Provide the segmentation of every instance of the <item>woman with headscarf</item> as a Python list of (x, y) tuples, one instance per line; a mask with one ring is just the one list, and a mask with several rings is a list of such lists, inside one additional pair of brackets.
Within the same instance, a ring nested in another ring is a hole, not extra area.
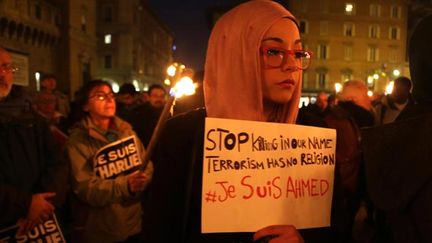
[[(265, 0), (255, 0), (241, 4), (221, 17), (214, 27), (209, 40), (205, 66), (204, 86), (205, 108), (180, 115), (168, 121), (154, 154), (155, 172), (145, 210), (148, 219), (143, 236), (151, 242), (251, 242), (253, 237), (251, 233), (229, 233), (201, 234), (201, 193), (204, 122), (205, 116), (219, 118), (285, 123), (295, 123), (297, 115), (301, 89), (302, 70), (306, 68), (310, 57), (309, 53), (302, 50), (299, 31), (296, 20), (292, 14), (276, 2)], [(273, 226), (258, 232), (255, 238), (271, 235), (276, 235), (281, 242), (302, 242), (301, 238), (293, 226)]]

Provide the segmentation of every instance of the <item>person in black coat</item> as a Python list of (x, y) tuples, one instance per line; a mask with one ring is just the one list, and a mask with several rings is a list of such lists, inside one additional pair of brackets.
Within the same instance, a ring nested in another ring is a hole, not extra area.
[(410, 40), (409, 49), (410, 71), (413, 84), (413, 97), (419, 103), (403, 110), (397, 118), (395, 122), (384, 126), (368, 129), (362, 131), (363, 139), (362, 145), (365, 157), (365, 166), (367, 186), (372, 201), (376, 207), (384, 211), (386, 215), (388, 231), (387, 242), (432, 242), (432, 168), (431, 164), (432, 152), (429, 140), (432, 134), (431, 124), (432, 120), (432, 61), (431, 57), (432, 53), (432, 15), (429, 15), (419, 22), (415, 28)]
[(60, 149), (53, 138), (46, 121), (33, 110), (29, 97), (22, 86), (12, 85), (13, 74), (15, 70), (11, 63), (11, 58), (8, 52), (0, 47), (0, 163), (1, 167), (0, 174), (0, 210), (3, 214), (0, 218), (0, 229), (18, 224), (20, 228), (18, 232), (23, 233), (50, 217), (56, 208), (60, 206), (64, 201), (67, 184), (68, 168), (66, 162), (62, 159)]

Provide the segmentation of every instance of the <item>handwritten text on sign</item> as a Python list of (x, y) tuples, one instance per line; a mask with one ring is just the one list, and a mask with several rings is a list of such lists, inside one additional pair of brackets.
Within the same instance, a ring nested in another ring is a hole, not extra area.
[(206, 118), (204, 142), (202, 208), (202, 233), (223, 232), (253, 232), (265, 226), (277, 224), (292, 224), (299, 228), (325, 227), (329, 225), (335, 163), (336, 131), (332, 129), (328, 129), (287, 124), (270, 123), (213, 118)]

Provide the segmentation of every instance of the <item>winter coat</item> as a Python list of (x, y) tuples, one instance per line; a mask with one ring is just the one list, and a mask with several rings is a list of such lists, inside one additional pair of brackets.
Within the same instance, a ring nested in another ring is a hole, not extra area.
[(0, 218), (0, 229), (15, 224), (19, 218), (26, 218), (31, 201), (32, 194), (46, 192), (57, 192), (52, 201), (57, 208), (63, 203), (67, 186), (67, 179), (68, 169), (66, 161), (61, 156), (60, 150), (53, 137), (45, 120), (32, 110), (30, 101), (23, 87), (14, 85), (10, 93), (5, 99), (0, 101), (0, 163), (1, 167), (0, 174), (0, 210), (2, 214)]
[[(141, 231), (141, 217), (142, 211), (140, 197), (141, 194), (134, 195), (129, 191), (126, 175), (133, 172), (130, 170), (126, 171), (113, 178), (108, 179), (104, 179), (98, 176), (94, 170), (96, 163), (94, 157), (97, 151), (102, 147), (110, 143), (107, 139), (93, 123), (89, 117), (86, 117), (72, 129), (69, 141), (67, 145), (67, 149), (71, 166), (72, 182), (72, 188), (76, 199), (72, 203), (72, 218), (73, 230), (72, 235), (79, 235), (83, 238), (76, 240), (82, 242), (105, 242), (124, 241), (130, 236), (137, 234)], [(119, 139), (131, 136), (136, 136), (130, 125), (119, 118), (115, 117), (113, 121)], [(143, 158), (145, 151), (141, 143), (137, 138), (139, 154)], [(151, 161), (146, 168), (146, 172), (149, 176), (149, 183), (153, 170)]]

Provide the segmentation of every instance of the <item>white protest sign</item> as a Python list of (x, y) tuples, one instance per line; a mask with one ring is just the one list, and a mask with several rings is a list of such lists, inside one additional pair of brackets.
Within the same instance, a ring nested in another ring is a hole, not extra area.
[(98, 176), (104, 179), (112, 179), (123, 173), (131, 171), (142, 163), (141, 158), (138, 147), (136, 136), (130, 136), (125, 138), (118, 140), (103, 147), (98, 150), (94, 157), (94, 170)]
[(287, 124), (246, 121), (212, 118), (206, 118), (204, 140), (202, 203), (202, 233), (231, 232), (253, 232), (263, 227), (276, 224), (291, 224), (300, 229), (329, 226), (333, 188), (333, 182), (335, 165), (336, 131), (332, 129)]
[(50, 218), (42, 223), (37, 225), (31, 229), (25, 234), (17, 236), (16, 234), (19, 227), (20, 226), (16, 225), (0, 230), (0, 242), (3, 243), (14, 242), (12, 243), (27, 242), (50, 243), (62, 243), (66, 242), (63, 235), (56, 218), (54, 213)]

